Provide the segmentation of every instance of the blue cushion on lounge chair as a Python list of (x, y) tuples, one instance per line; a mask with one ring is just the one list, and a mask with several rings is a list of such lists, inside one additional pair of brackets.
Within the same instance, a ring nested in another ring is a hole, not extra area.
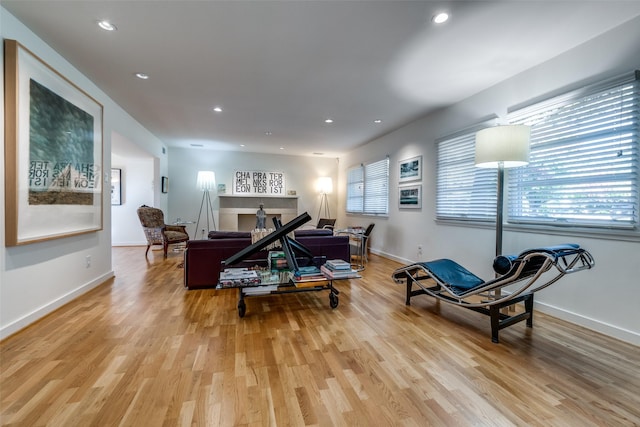
[(467, 270), (459, 264), (449, 259), (438, 259), (440, 260), (431, 261), (422, 263), (431, 273), (439, 278), (439, 280), (448, 284), (457, 292), (462, 291), (466, 291), (484, 283), (484, 280), (475, 275)]

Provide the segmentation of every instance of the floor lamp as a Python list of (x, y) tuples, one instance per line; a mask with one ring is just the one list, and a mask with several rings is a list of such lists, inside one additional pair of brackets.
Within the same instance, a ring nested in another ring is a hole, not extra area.
[(529, 156), (530, 127), (522, 125), (504, 125), (484, 129), (476, 133), (475, 158), (476, 167), (491, 168), (497, 168), (498, 172), (497, 185), (496, 235), (496, 257), (502, 253), (503, 209), (504, 175), (504, 169), (528, 165)]
[[(216, 229), (214, 215), (209, 191), (215, 188), (215, 173), (212, 171), (199, 171), (197, 177), (197, 188), (203, 191), (203, 195), (197, 222), (196, 225), (196, 233), (198, 233), (199, 227), (199, 223), (204, 209), (207, 223), (206, 236), (211, 230), (211, 223), (214, 231)], [(202, 231), (202, 239), (206, 239), (204, 229)]]
[(321, 214), (324, 208), (324, 218), (330, 218), (330, 213), (328, 199), (327, 195), (331, 193), (333, 188), (332, 183), (332, 177), (320, 177), (317, 181), (317, 189), (321, 196), (320, 205), (318, 213), (318, 221), (321, 217)]

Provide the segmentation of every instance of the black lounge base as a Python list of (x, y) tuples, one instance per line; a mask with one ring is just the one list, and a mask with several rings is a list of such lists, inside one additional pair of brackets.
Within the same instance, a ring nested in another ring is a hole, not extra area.
[[(534, 293), (519, 296), (513, 299), (486, 307), (464, 307), (490, 317), (491, 327), (491, 339), (493, 343), (499, 343), (499, 331), (512, 325), (526, 320), (526, 327), (533, 328), (533, 317)], [(419, 295), (429, 295), (429, 293), (422, 289), (412, 290), (411, 282), (407, 282), (407, 296), (405, 304), (410, 306), (410, 298)], [(506, 312), (510, 312), (509, 307), (521, 302), (523, 302), (525, 311), (517, 314), (511, 315), (505, 313), (502, 309), (507, 308)], [(450, 297), (445, 296), (442, 298), (446, 299)]]

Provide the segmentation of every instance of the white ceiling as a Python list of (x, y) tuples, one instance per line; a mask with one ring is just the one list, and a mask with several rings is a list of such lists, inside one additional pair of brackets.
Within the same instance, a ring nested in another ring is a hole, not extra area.
[[(461, 100), (551, 58), (640, 15), (640, 1), (405, 1), (393, 0), (311, 1), (201, 1), (179, 0), (151, 1), (115, 1), (1, 0), (3, 6), (100, 87), (139, 122), (169, 146), (184, 147), (202, 143), (203, 148), (284, 154), (337, 156), (428, 113)], [(448, 9), (452, 19), (440, 27), (430, 23), (433, 13)], [(99, 30), (95, 21), (107, 18), (119, 28), (114, 32)], [(144, 82), (133, 75), (139, 71), (151, 76)], [(213, 106), (222, 106), (223, 113), (213, 113)], [(334, 124), (324, 124), (325, 118), (333, 118)]]

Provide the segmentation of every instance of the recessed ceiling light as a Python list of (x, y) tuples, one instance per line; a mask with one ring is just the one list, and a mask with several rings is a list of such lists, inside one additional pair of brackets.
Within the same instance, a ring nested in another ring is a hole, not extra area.
[(325, 123), (326, 123), (330, 124), (334, 122), (333, 119), (325, 119)]
[(107, 20), (101, 20), (97, 22), (97, 23), (99, 27), (106, 31), (114, 31), (118, 28)]
[(441, 24), (445, 22), (449, 19), (449, 17), (448, 13), (444, 12), (442, 12), (433, 16), (432, 21), (437, 24)]
[(216, 112), (222, 112), (222, 108), (218, 106), (217, 106), (213, 108), (213, 111)]
[(375, 119), (374, 122), (375, 123), (377, 124), (382, 123), (382, 120), (380, 119)]
[(278, 149), (283, 150), (284, 150), (284, 147), (281, 147)]
[(140, 79), (145, 80), (149, 79), (149, 75), (148, 75), (144, 73), (136, 73), (135, 76)]
[(245, 144), (240, 144), (240, 147), (245, 147)]
[(270, 131), (266, 131), (265, 134), (267, 136), (271, 136), (272, 134), (272, 132)]

